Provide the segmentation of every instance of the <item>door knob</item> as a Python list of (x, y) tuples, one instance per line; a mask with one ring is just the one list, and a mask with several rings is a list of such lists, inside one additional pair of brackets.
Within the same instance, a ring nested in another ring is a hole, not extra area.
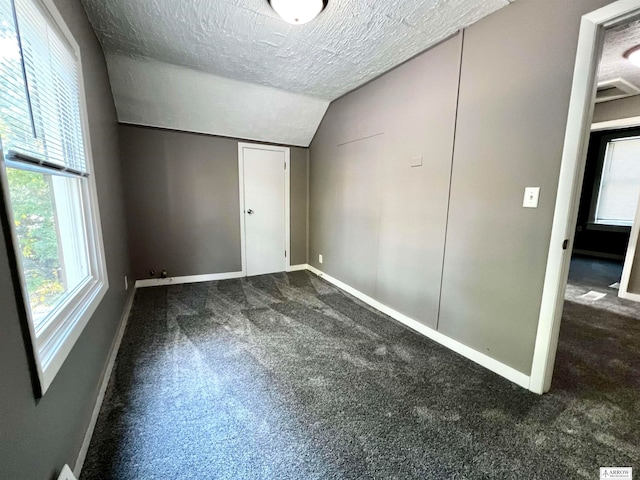
[(249, 209), (248, 211), (247, 209), (247, 214), (251, 215), (255, 212), (251, 209)]

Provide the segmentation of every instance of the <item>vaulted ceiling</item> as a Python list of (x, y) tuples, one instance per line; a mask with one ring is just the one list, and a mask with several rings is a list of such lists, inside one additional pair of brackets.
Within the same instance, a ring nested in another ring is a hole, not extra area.
[[(159, 126), (282, 143), (308, 145), (330, 101), (367, 82), (485, 16), (509, 4), (511, 0), (408, 0), (393, 2), (386, 0), (330, 0), (326, 9), (318, 18), (305, 25), (290, 25), (281, 20), (264, 0), (82, 0), (106, 54), (116, 105), (122, 122), (155, 124)], [(200, 118), (197, 125), (176, 125), (189, 117), (189, 111), (161, 111), (165, 108), (176, 109), (176, 95), (184, 98), (185, 109), (201, 108), (208, 111), (195, 113)], [(293, 123), (303, 123), (307, 128), (296, 127), (297, 134), (288, 138), (285, 131), (270, 131), (278, 122), (285, 127)], [(241, 97), (262, 98), (252, 109)], [(173, 105), (162, 105), (167, 95), (174, 96)], [(247, 131), (243, 125), (253, 125), (253, 131)], [(165, 76), (167, 81), (165, 85), (158, 79)], [(269, 97), (278, 97), (276, 106)], [(221, 90), (223, 95), (206, 90)], [(202, 100), (186, 98), (195, 95)]]

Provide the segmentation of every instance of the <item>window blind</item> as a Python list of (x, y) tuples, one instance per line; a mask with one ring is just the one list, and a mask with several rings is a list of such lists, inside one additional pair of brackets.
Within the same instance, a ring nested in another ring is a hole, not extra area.
[(80, 114), (77, 60), (70, 46), (59, 31), (52, 27), (46, 13), (34, 2), (27, 0), (0, 0), (0, 42), (2, 47), (0, 57), (0, 132), (5, 153), (11, 151), (13, 161), (26, 161), (33, 163), (36, 158), (42, 166), (58, 167), (68, 172), (87, 173)]
[(632, 225), (634, 220), (640, 192), (640, 137), (613, 140), (607, 144), (596, 211), (596, 223), (616, 225)]

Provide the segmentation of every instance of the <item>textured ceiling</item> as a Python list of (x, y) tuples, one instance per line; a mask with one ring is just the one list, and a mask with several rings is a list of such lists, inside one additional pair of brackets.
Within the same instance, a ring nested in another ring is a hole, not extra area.
[(158, 127), (289, 145), (309, 146), (329, 105), (329, 101), (266, 86), (249, 83), (162, 62), (109, 53), (106, 57), (113, 96), (119, 121), (125, 123)]
[(640, 67), (633, 64), (624, 58), (623, 54), (629, 49), (640, 44), (640, 21), (636, 21), (631, 23), (608, 30), (605, 35), (605, 41), (599, 69), (598, 80), (600, 82), (622, 77), (640, 88)]
[(82, 0), (106, 53), (148, 58), (229, 78), (329, 100), (336, 98), (390, 69), (483, 17), (509, 4), (511, 0), (406, 0), (393, 2), (388, 0), (330, 0), (327, 8), (318, 18), (303, 26), (290, 25), (281, 20), (263, 0)]

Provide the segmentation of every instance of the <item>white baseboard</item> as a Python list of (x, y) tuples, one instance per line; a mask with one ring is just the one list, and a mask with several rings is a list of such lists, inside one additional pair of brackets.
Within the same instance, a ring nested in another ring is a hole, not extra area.
[(244, 277), (246, 276), (245, 272), (237, 271), (239, 272), (231, 272), (211, 274), (196, 275), (175, 277), (146, 279), (142, 280), (137, 280), (135, 284), (135, 288), (142, 288), (166, 285), (204, 282), (231, 279)]
[(626, 291), (619, 290), (618, 297), (621, 298), (638, 302), (640, 302), (640, 294), (633, 293)]
[(309, 266), (308, 264), (300, 264), (296, 265), (292, 265), (287, 267), (286, 271), (289, 272), (299, 271), (306, 270), (310, 267)]
[(77, 458), (73, 472), (76, 477), (80, 478), (81, 471), (84, 464), (89, 447), (108, 385), (114, 366), (131, 310), (135, 296), (136, 288), (134, 287), (130, 292), (125, 304), (123, 312), (118, 329), (110, 350), (107, 364), (103, 373), (98, 394), (87, 430)]
[(527, 375), (472, 348), (422, 324), (415, 320), (385, 305), (350, 286), (328, 275), (309, 264), (308, 270), (357, 298), (389, 316), (415, 331), (429, 338), (461, 355), (524, 388), (529, 389), (530, 377)]
[[(145, 279), (136, 281), (135, 286), (137, 288), (142, 288), (167, 285), (193, 283), (213, 281), (230, 279), (241, 278), (246, 276), (245, 272), (237, 271), (239, 272), (230, 272), (211, 274), (196, 275), (175, 277)], [(286, 267), (286, 271), (289, 272), (308, 270), (308, 265), (306, 264), (290, 265)]]

